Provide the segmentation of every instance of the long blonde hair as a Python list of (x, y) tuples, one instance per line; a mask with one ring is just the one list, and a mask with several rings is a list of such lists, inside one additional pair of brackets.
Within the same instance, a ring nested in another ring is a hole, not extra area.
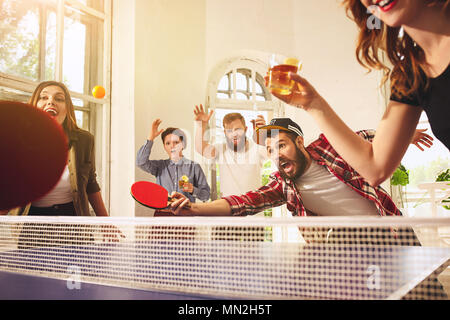
[[(356, 48), (356, 58), (361, 65), (370, 70), (374, 69), (383, 70), (384, 76), (382, 82), (383, 85), (389, 78), (391, 81), (391, 92), (399, 97), (409, 96), (413, 94), (418, 90), (427, 86), (427, 79), (424, 77), (423, 68), (426, 63), (424, 51), (414, 41), (408, 34), (402, 32), (400, 27), (390, 27), (383, 23), (379, 29), (368, 29), (367, 24), (368, 17), (367, 8), (358, 0), (343, 0), (343, 4), (346, 10), (347, 16), (355, 21), (359, 29), (359, 35)], [(437, 5), (441, 6), (444, 17), (449, 16), (450, 0), (422, 0), (428, 2), (428, 5), (433, 6)], [(383, 61), (382, 52), (384, 51), (390, 63), (393, 66), (392, 71)]]
[(40, 95), (43, 89), (49, 86), (56, 86), (60, 87), (63, 91), (65, 96), (65, 100), (67, 113), (66, 117), (63, 123), (63, 127), (66, 132), (69, 133), (75, 130), (79, 129), (76, 123), (76, 120), (74, 108), (70, 94), (68, 89), (63, 83), (55, 81), (44, 81), (39, 84), (35, 89), (30, 99), (29, 100), (29, 104), (36, 106), (40, 98)]

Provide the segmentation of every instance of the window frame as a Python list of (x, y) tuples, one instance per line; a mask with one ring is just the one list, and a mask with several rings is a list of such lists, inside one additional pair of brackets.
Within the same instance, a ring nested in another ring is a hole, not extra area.
[[(228, 90), (224, 90), (218, 89), (217, 94), (221, 93), (222, 94), (228, 95), (229, 99), (233, 99), (233, 98), (238, 92), (246, 96), (248, 100), (256, 100), (256, 97), (262, 97), (265, 99), (264, 101), (272, 100), (270, 92), (264, 88), (264, 78), (258, 73), (253, 70), (245, 68), (241, 68), (237, 69), (234, 69), (230, 71), (221, 78), (227, 77), (228, 81)], [(236, 88), (236, 82), (235, 80), (238, 73), (243, 75), (246, 79), (247, 90), (244, 90)], [(260, 85), (263, 91), (262, 93), (257, 93), (255, 90), (256, 83)], [(262, 102), (262, 100), (258, 100), (256, 101)], [(230, 84), (233, 82), (232, 87)], [(224, 100), (229, 100), (227, 99), (221, 99)], [(243, 100), (241, 99), (235, 99), (238, 100)], [(249, 89), (252, 88), (252, 90)]]

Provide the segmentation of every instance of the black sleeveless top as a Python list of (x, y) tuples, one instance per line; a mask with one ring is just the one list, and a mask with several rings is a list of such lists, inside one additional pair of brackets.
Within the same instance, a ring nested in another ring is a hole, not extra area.
[(428, 78), (429, 86), (427, 90), (420, 90), (412, 96), (408, 97), (396, 97), (393, 93), (389, 99), (399, 102), (414, 106), (421, 107), (425, 112), (428, 118), (433, 133), (450, 151), (450, 64), (445, 71), (436, 78)]

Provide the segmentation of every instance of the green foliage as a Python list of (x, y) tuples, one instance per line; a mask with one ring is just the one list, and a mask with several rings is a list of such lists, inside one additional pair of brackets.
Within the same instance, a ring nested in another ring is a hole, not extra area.
[[(39, 29), (42, 22), (42, 15), (47, 13), (42, 8), (38, 1), (20, 0), (0, 0), (0, 72), (39, 81), (49, 79), (54, 79), (56, 46), (56, 32), (55, 27), (48, 23), (44, 30)], [(72, 26), (65, 20), (64, 30), (69, 30)], [(40, 74), (41, 63), (45, 63), (44, 74)], [(41, 46), (45, 46), (44, 53), (45, 57), (40, 56)], [(70, 87), (66, 77), (63, 78), (64, 82)], [(40, 42), (42, 38), (45, 38), (45, 44)]]
[(263, 165), (263, 169), (270, 169), (272, 164), (271, 160), (266, 160), (268, 161), (265, 161)]
[(405, 186), (409, 184), (409, 170), (405, 170), (407, 169), (402, 165), (400, 163), (400, 165), (396, 170), (392, 176), (390, 181), (391, 183), (391, 185), (398, 185)]
[(442, 172), (439, 174), (438, 175), (436, 179), (436, 182), (445, 181), (450, 181), (450, 169), (446, 169), (448, 170)]
[(267, 174), (263, 174), (262, 177), (262, 184), (263, 186), (267, 184), (269, 181), (269, 175)]
[[(5, 73), (22, 76), (35, 80), (37, 79), (38, 70), (39, 48), (39, 38), (37, 32), (24, 22), (30, 24), (33, 19), (38, 23), (39, 12), (37, 8), (34, 9), (29, 5), (20, 1), (0, 1), (0, 9), (2, 10), (0, 26), (0, 34), (2, 41), (0, 48), (0, 70)], [(39, 31), (38, 25), (35, 25)]]
[[(437, 175), (436, 182), (446, 181), (450, 181), (450, 169), (448, 169)], [(450, 197), (442, 201), (444, 203), (450, 203)], [(444, 208), (448, 210), (450, 210), (450, 205), (443, 205)]]
[(267, 184), (269, 181), (270, 174), (272, 173), (272, 164), (271, 160), (266, 160), (268, 161), (265, 161), (262, 167), (262, 181), (261, 181), (263, 186)]

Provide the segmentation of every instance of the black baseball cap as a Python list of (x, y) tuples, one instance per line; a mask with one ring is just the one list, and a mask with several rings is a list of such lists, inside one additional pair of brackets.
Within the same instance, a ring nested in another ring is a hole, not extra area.
[(258, 144), (260, 144), (264, 143), (263, 141), (259, 141), (259, 138), (262, 133), (259, 132), (262, 130), (280, 130), (294, 133), (295, 134), (302, 137), (304, 136), (303, 132), (298, 124), (293, 121), (289, 118), (273, 118), (268, 125), (263, 126), (256, 129), (258, 140)]

